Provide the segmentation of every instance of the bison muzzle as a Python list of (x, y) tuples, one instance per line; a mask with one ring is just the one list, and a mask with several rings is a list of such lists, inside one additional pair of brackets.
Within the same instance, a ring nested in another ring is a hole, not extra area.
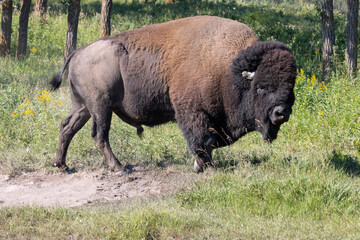
[(60, 86), (65, 69), (68, 68), (68, 79), (72, 103), (71, 112), (61, 124), (59, 143), (54, 164), (62, 170), (68, 170), (65, 158), (70, 141), (91, 117), (92, 121), (91, 135), (106, 159), (110, 170), (120, 173), (126, 173), (127, 168), (121, 164), (112, 152), (109, 142), (109, 131), (113, 112), (125, 122), (136, 128), (139, 136), (143, 130), (142, 125), (153, 126), (172, 121), (176, 121), (186, 140), (189, 148), (196, 156), (194, 167), (198, 173), (212, 165), (212, 149), (231, 144), (247, 133), (256, 130), (262, 134), (264, 140), (270, 142), (276, 138), (281, 124), (289, 120), (295, 98), (293, 90), (296, 76), (296, 63), (291, 51), (281, 42), (260, 42), (253, 30), (241, 23), (232, 20), (208, 16), (197, 16), (149, 26), (142, 28), (99, 39), (88, 45), (81, 47), (69, 56), (59, 74), (55, 75), (51, 83), (53, 90)]

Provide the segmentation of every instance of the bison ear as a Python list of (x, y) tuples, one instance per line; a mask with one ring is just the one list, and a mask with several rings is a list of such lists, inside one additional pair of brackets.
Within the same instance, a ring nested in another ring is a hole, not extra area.
[(243, 77), (249, 80), (252, 80), (254, 78), (255, 72), (253, 72), (243, 71), (242, 74)]

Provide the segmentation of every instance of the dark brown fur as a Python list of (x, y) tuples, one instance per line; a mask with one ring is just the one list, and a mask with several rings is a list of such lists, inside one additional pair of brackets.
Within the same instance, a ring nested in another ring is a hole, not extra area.
[(56, 158), (54, 164), (62, 169), (67, 169), (65, 161), (67, 149), (72, 138), (81, 127), (92, 117), (91, 134), (100, 150), (104, 153), (111, 170), (116, 171), (125, 170), (114, 155), (110, 147), (108, 137), (112, 112), (129, 124), (136, 127), (139, 136), (143, 130), (142, 125), (153, 126), (170, 121), (176, 121), (182, 131), (191, 151), (197, 155), (195, 166), (196, 171), (202, 171), (207, 165), (211, 165), (211, 153), (214, 148), (230, 144), (248, 132), (258, 129), (266, 140), (270, 141), (276, 138), (280, 125), (288, 120), (294, 100), (293, 90), (296, 74), (295, 60), (290, 51), (284, 44), (275, 42), (259, 42), (255, 33), (244, 24), (227, 19), (207, 16), (198, 16), (150, 26), (100, 39), (79, 49), (68, 59), (60, 73), (50, 82), (54, 89), (60, 86), (62, 73), (69, 66), (68, 79), (73, 103), (73, 107), (67, 118), (62, 122)]

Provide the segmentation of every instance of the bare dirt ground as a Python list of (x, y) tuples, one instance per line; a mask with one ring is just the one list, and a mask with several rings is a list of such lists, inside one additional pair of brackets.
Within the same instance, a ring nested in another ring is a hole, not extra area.
[(82, 206), (96, 202), (105, 202), (118, 201), (155, 196), (164, 196), (173, 194), (181, 188), (193, 183), (193, 182), (201, 176), (195, 173), (174, 171), (170, 169), (159, 171), (147, 171), (140, 167), (136, 167), (134, 172), (129, 175), (123, 176), (118, 176), (109, 172), (75, 173), (71, 174), (55, 173), (57, 174), (33, 173), (28, 173), (16, 176), (6, 175), (0, 175), (0, 207), (9, 206), (56, 206), (71, 207)]

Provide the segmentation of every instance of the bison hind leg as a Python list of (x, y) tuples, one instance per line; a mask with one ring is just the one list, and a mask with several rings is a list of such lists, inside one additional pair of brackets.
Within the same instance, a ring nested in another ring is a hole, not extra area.
[[(109, 134), (110, 128), (113, 109), (110, 106), (108, 99), (104, 97), (103, 99), (97, 99), (96, 104), (93, 104), (90, 110), (92, 121), (91, 135), (95, 142), (97, 146), (104, 155), (108, 165), (110, 171), (115, 172), (118, 176), (126, 175), (132, 172), (131, 166), (123, 166), (116, 157), (113, 152), (110, 145), (109, 138)], [(138, 131), (142, 132), (142, 127), (138, 125)]]
[(56, 157), (53, 163), (55, 167), (58, 167), (62, 171), (68, 172), (70, 170), (66, 164), (66, 156), (69, 145), (71, 141), (74, 136), (85, 124), (89, 120), (90, 116), (88, 109), (84, 106), (78, 104), (74, 104), (70, 112), (66, 118), (62, 121), (61, 126), (59, 137), (59, 141), (56, 153)]

